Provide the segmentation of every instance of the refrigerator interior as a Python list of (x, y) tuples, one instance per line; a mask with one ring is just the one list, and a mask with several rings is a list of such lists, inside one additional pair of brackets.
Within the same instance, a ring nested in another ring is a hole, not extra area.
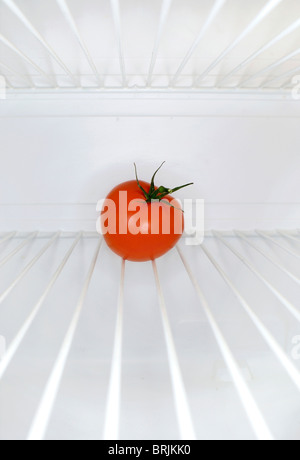
[[(300, 3), (295, 0), (139, 0), (0, 0), (0, 122), (1, 150), (0, 187), (0, 440), (197, 439), (211, 440), (300, 439), (300, 311), (299, 296), (300, 274), (299, 126), (300, 110)], [(195, 185), (178, 193), (179, 198), (205, 199), (205, 236), (203, 245), (187, 246), (185, 237), (171, 252), (156, 261), (142, 264), (124, 262), (110, 251), (96, 231), (97, 203), (118, 183), (134, 178), (133, 162), (138, 164), (140, 179), (149, 180), (156, 167), (165, 159), (166, 163), (157, 180), (167, 186), (193, 181)]]

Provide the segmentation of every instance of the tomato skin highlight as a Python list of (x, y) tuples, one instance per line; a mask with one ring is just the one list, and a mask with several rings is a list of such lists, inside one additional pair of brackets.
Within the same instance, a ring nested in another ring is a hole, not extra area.
[[(141, 262), (153, 260), (162, 256), (174, 247), (181, 237), (184, 229), (184, 216), (180, 203), (169, 195), (163, 199), (172, 203), (173, 207), (161, 201), (157, 202), (147, 203), (144, 194), (138, 186), (136, 181), (132, 180), (118, 185), (108, 195), (106, 200), (111, 200), (115, 203), (116, 209), (116, 225), (115, 232), (105, 230), (105, 221), (101, 220), (102, 233), (107, 244), (111, 250), (121, 257), (126, 260), (137, 262)], [(140, 184), (148, 194), (150, 188), (150, 183), (140, 181)], [(139, 227), (139, 233), (135, 234), (131, 232), (133, 226)], [(126, 202), (124, 200), (124, 194), (120, 196), (120, 192), (127, 192)], [(100, 215), (103, 217), (105, 204)], [(132, 211), (132, 204), (138, 208)], [(136, 223), (137, 212), (140, 217)]]

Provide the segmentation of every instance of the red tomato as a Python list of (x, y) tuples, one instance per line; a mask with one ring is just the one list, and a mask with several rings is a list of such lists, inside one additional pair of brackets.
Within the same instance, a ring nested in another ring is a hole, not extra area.
[[(143, 181), (138, 182), (133, 180), (121, 184), (115, 187), (108, 195), (106, 200), (110, 200), (115, 206), (115, 218), (109, 219), (108, 214), (109, 201), (105, 203), (101, 213), (101, 225), (105, 240), (110, 249), (126, 260), (135, 261), (146, 261), (153, 260), (163, 255), (175, 246), (181, 237), (184, 229), (184, 215), (180, 203), (169, 195), (165, 195), (162, 201), (147, 202), (146, 198), (139, 185), (149, 194), (151, 184)], [(172, 206), (168, 205), (167, 202), (172, 202)]]

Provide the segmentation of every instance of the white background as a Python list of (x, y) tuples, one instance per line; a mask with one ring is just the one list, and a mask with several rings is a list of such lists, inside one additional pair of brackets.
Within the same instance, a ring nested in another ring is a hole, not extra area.
[(127, 96), (115, 94), (102, 96), (98, 94), (50, 96), (46, 94), (38, 96), (10, 96), (0, 104), (1, 123), (0, 128), (2, 162), (0, 172), (1, 227), (6, 231), (17, 227), (26, 230), (36, 227), (47, 230), (59, 227), (68, 230), (81, 228), (93, 231), (95, 227), (95, 209), (97, 201), (105, 196), (117, 183), (134, 178), (133, 161), (137, 162), (141, 179), (150, 180), (153, 171), (164, 160), (168, 161), (157, 177), (158, 185), (174, 186), (194, 180), (196, 185), (177, 194), (182, 198), (204, 198), (206, 202), (206, 229), (213, 227), (227, 229), (234, 227), (249, 229), (258, 226), (265, 228), (295, 228), (300, 225), (299, 205), (300, 133), (299, 129), (300, 103), (291, 99), (271, 96), (258, 97), (248, 96), (220, 96), (210, 95), (194, 97), (183, 95), (172, 96), (144, 95)]

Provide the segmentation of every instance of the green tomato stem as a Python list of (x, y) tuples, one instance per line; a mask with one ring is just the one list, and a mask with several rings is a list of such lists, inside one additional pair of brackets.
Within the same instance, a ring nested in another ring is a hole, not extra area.
[[(161, 169), (165, 162), (165, 160), (155, 172), (151, 180), (150, 189), (148, 194), (140, 184), (138, 177), (137, 168), (136, 164), (134, 163), (136, 179), (138, 187), (140, 188), (144, 195), (147, 203), (151, 203), (151, 201), (155, 200), (162, 201), (164, 197), (181, 189), (189, 186), (193, 185), (193, 183), (189, 183), (181, 186), (176, 187), (172, 189), (161, 186), (156, 189), (155, 190), (155, 185), (154, 183), (156, 175), (160, 169)], [(165, 203), (168, 200), (164, 200)], [(169, 205), (173, 207), (175, 206)]]

